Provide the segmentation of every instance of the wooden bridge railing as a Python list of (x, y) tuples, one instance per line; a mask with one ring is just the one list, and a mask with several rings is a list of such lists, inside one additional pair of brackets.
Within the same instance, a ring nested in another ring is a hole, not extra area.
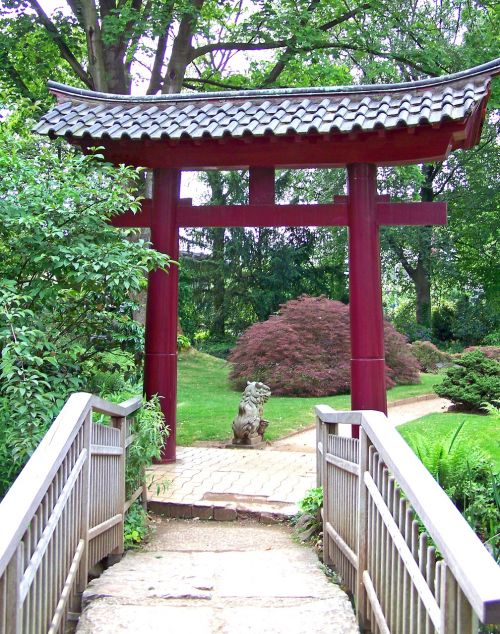
[[(88, 570), (106, 555), (123, 553), (123, 530), (124, 514), (129, 505), (125, 499), (125, 471), (126, 449), (131, 440), (127, 418), (140, 408), (141, 398), (134, 398), (119, 405), (108, 402), (86, 393), (78, 393), (71, 396), (0, 505), (0, 634), (39, 634), (64, 632), (67, 620), (75, 619), (79, 610), (80, 597), (87, 584)], [(93, 411), (111, 417), (110, 427), (92, 421)], [(133, 497), (141, 495), (140, 488)]]
[[(324, 486), (323, 529), (324, 561), (338, 571), (344, 583), (354, 596), (358, 618), (365, 631), (375, 634), (470, 634), (478, 632), (478, 621), (489, 624), (500, 624), (500, 569), (446, 494), (382, 413), (372, 411), (337, 412), (325, 405), (316, 408), (317, 434), (318, 485)], [(349, 424), (360, 425), (360, 439), (347, 438), (344, 431)]]

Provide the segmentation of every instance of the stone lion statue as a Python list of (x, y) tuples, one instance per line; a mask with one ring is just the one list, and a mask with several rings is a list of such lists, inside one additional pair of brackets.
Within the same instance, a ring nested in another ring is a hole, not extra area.
[(232, 424), (233, 434), (234, 432), (233, 444), (242, 445), (250, 445), (262, 442), (264, 432), (269, 423), (263, 419), (263, 405), (269, 398), (271, 394), (270, 388), (262, 382), (248, 382), (239, 405), (238, 413)]

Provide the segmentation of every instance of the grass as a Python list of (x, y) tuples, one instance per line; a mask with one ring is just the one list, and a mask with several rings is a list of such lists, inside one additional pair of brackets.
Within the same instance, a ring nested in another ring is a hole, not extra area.
[[(190, 445), (197, 441), (228, 440), (232, 437), (231, 424), (236, 413), (240, 398), (240, 393), (230, 389), (228, 381), (229, 366), (225, 361), (194, 350), (179, 354), (178, 396), (177, 415), (178, 420), (177, 441), (179, 445)], [(326, 404), (336, 409), (350, 409), (350, 395), (338, 396), (305, 398), (272, 396), (265, 408), (265, 418), (271, 422), (266, 433), (266, 438), (270, 440), (276, 439), (309, 426), (314, 422), (314, 406), (318, 404)], [(442, 379), (442, 375), (422, 375), (422, 383), (418, 385), (398, 386), (388, 391), (388, 400), (392, 401), (432, 392), (432, 386)]]
[(420, 438), (430, 441), (448, 437), (457, 429), (458, 425), (465, 421), (459, 437), (470, 446), (477, 446), (490, 458), (494, 466), (495, 471), (500, 472), (500, 425), (498, 419), (491, 415), (486, 415), (466, 413), (451, 412), (430, 414), (421, 418), (402, 425), (397, 428), (405, 440), (414, 448)]

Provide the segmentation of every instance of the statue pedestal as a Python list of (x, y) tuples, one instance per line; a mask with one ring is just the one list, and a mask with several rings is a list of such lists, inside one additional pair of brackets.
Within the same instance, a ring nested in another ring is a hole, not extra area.
[(247, 439), (233, 439), (232, 443), (226, 445), (225, 448), (246, 449), (261, 449), (266, 448), (267, 444), (261, 436), (258, 436)]

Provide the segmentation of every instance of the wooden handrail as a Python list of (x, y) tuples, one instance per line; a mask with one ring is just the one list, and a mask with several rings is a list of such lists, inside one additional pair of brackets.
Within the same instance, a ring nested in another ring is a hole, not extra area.
[(363, 415), (362, 426), (373, 443), (386, 465), (393, 474), (430, 535), (479, 618), (485, 623), (500, 623), (500, 569), (451, 500), (400, 435), (388, 422), (384, 414), (374, 411), (364, 411)]
[[(363, 534), (366, 511), (363, 487), (370, 489), (372, 505), (379, 498), (379, 517), (387, 515), (384, 520), (388, 531), (397, 526), (384, 510), (385, 503), (378, 494), (368, 468), (368, 449), (370, 445), (378, 454), (393, 480), (413, 509), (442, 555), (446, 568), (453, 576), (458, 586), (474, 612), (483, 623), (500, 623), (500, 569), (451, 500), (396, 430), (389, 424), (386, 416), (380, 412), (370, 411), (341, 412), (324, 405), (316, 407), (318, 423), (317, 455), (324, 472), (329, 462), (338, 466), (342, 460), (329, 454), (328, 445), (337, 437), (337, 427), (339, 423), (360, 425), (362, 430), (359, 461), (361, 465), (359, 499), (348, 500), (349, 508), (345, 513), (355, 513), (358, 517), (358, 549), (365, 549), (367, 536)], [(330, 494), (334, 497), (334, 504), (341, 507), (346, 502), (341, 498), (342, 490), (325, 491), (325, 526), (337, 541), (341, 538), (330, 523)], [(362, 586), (373, 589), (370, 576), (364, 568), (364, 554), (362, 561), (354, 566), (358, 579), (351, 590), (356, 594)], [(344, 548), (339, 560), (349, 559)], [(428, 615), (435, 621), (437, 616), (428, 611)], [(321, 477), (328, 488), (325, 472)], [(344, 439), (349, 443), (358, 441)], [(386, 491), (390, 506), (390, 495)], [(329, 546), (327, 542), (326, 547), (327, 556)], [(350, 470), (343, 468), (344, 474)], [(408, 527), (405, 534), (408, 540)], [(385, 594), (384, 601), (389, 599)]]
[(126, 417), (141, 407), (141, 397), (133, 398), (121, 404), (112, 403), (84, 392), (71, 395), (52, 425), (0, 504), (0, 576), (4, 574), (5, 570), (42, 499), (66, 455), (69, 448), (89, 412), (93, 410), (114, 417)]

